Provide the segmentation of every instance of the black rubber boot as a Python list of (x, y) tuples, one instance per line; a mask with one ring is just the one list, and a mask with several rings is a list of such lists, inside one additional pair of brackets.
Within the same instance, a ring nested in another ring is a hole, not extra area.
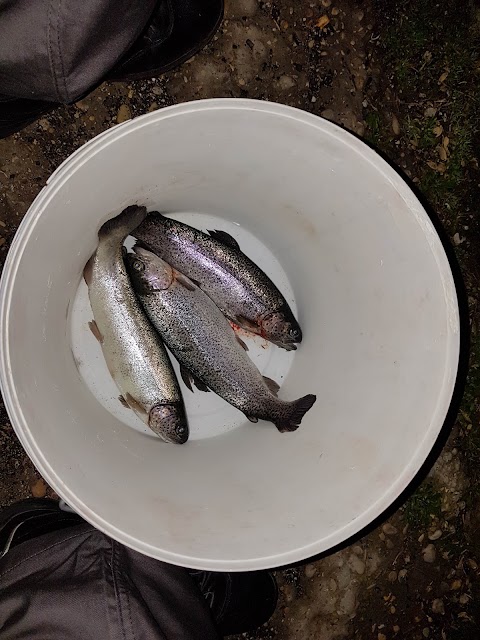
[(4, 556), (10, 549), (23, 542), (44, 534), (70, 527), (84, 522), (82, 518), (76, 514), (60, 510), (58, 502), (48, 499), (36, 499), (32, 498), (18, 502), (0, 511), (0, 558)]
[(0, 96), (0, 139), (11, 135), (24, 128), (45, 114), (56, 108), (59, 104), (35, 100), (8, 98), (4, 96)]
[(268, 621), (275, 611), (278, 598), (278, 591), (275, 577), (269, 572), (263, 571), (240, 573), (221, 573), (202, 571), (189, 571), (197, 583), (211, 611), (219, 632), (225, 636), (245, 633), (252, 631)]
[[(222, 0), (159, 0), (155, 11), (140, 37), (114, 68), (106, 76), (104, 80), (124, 81), (159, 75), (180, 65), (199, 51), (211, 40), (218, 28), (223, 17), (224, 4)], [(0, 96), (0, 139), (16, 133), (47, 113), (61, 104), (34, 100), (10, 98), (6, 96)]]
[(130, 50), (107, 76), (108, 79), (121, 80), (129, 80), (155, 76), (166, 72), (180, 65), (201, 50), (213, 37), (223, 18), (224, 0), (159, 0), (156, 11), (143, 33)]

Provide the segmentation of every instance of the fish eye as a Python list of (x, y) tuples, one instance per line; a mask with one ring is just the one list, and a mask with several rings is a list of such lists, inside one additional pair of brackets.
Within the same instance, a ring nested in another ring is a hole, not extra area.
[(134, 260), (132, 263), (132, 268), (136, 271), (141, 272), (145, 269), (145, 265), (139, 260)]

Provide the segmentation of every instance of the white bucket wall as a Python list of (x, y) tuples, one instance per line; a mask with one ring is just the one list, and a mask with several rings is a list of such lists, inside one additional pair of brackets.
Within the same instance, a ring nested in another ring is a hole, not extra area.
[[(459, 355), (459, 317), (453, 278), (442, 246), (428, 216), (407, 185), (380, 157), (353, 136), (326, 121), (288, 107), (245, 100), (217, 100), (181, 105), (153, 113), (114, 128), (85, 145), (57, 170), (25, 216), (7, 261), (1, 284), (1, 379), (6, 405), (16, 431), (31, 458), (52, 487), (82, 516), (120, 541), (144, 553), (179, 565), (222, 570), (240, 570), (276, 566), (312, 556), (341, 542), (374, 519), (401, 493), (422, 465), (441, 429), (453, 392)], [(96, 233), (101, 223), (131, 203), (138, 203), (164, 211), (208, 213), (241, 225), (268, 247), (280, 262), (294, 291), (304, 338), (280, 391), (285, 399), (316, 392), (317, 402), (294, 434), (279, 434), (271, 424), (245, 424), (225, 435), (193, 441), (182, 447), (164, 444), (154, 436), (137, 432), (103, 408), (82, 381), (72, 356), (69, 311), (84, 265), (96, 246)]]

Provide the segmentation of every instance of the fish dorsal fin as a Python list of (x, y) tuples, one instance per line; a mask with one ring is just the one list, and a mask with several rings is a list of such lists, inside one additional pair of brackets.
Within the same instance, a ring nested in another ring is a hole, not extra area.
[(224, 244), (236, 250), (241, 251), (238, 243), (231, 235), (224, 231), (220, 230), (207, 230), (211, 237)]

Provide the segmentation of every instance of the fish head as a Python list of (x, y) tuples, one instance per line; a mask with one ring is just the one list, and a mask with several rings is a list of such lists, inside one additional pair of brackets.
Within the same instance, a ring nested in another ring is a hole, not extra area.
[(138, 292), (142, 292), (146, 293), (168, 289), (173, 280), (173, 271), (171, 266), (155, 254), (139, 246), (134, 246), (134, 253), (127, 254), (126, 259), (128, 271), (130, 277), (134, 288)]
[(267, 315), (260, 321), (261, 331), (261, 335), (268, 340), (281, 347), (287, 350), (296, 350), (295, 344), (302, 342), (302, 332), (300, 327), (290, 310), (280, 310)]
[(185, 411), (183, 404), (179, 402), (168, 403), (155, 405), (150, 411), (148, 422), (149, 427), (165, 442), (176, 444), (183, 444), (188, 440), (189, 432)]

